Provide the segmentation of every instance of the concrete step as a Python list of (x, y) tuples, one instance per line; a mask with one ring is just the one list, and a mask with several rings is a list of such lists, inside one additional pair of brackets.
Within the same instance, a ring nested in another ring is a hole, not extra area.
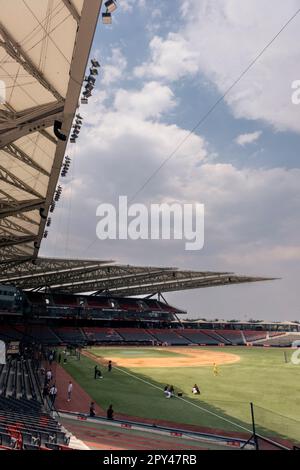
[(71, 436), (69, 446), (71, 448), (75, 450), (90, 450), (90, 448), (82, 441), (76, 438), (76, 436), (72, 435)]

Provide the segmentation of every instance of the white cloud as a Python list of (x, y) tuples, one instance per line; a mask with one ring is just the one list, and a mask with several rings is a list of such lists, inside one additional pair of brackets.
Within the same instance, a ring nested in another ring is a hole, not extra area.
[(196, 58), (197, 54), (190, 47), (190, 45), (180, 34), (170, 33), (165, 41), (158, 36), (154, 36), (150, 43), (150, 51), (151, 57), (150, 61), (146, 62), (135, 68), (134, 73), (137, 77), (149, 77), (160, 78), (170, 80), (176, 80), (186, 75), (195, 73), (198, 69)]
[[(165, 39), (156, 35), (150, 43), (150, 59), (135, 70), (136, 76), (146, 76), (147, 74), (167, 80), (177, 80), (184, 76), (193, 75), (197, 72), (203, 76), (203, 74), (215, 85), (221, 94), (225, 93), (258, 54), (270, 41), (299, 7), (299, 0), (286, 0), (283, 5), (282, 0), (216, 0), (212, 2), (208, 0), (185, 0), (182, 5), (181, 12), (185, 21), (180, 30), (169, 33)], [(300, 40), (299, 15), (287, 27), (225, 98), (235, 117), (255, 120), (260, 119), (270, 124), (278, 131), (288, 130), (300, 132), (299, 107), (292, 104), (291, 98), (292, 92), (291, 83), (299, 77), (300, 50), (297, 46)]]
[(252, 133), (240, 134), (239, 137), (238, 135), (234, 141), (239, 145), (244, 146), (255, 142), (259, 139), (262, 134), (262, 131), (257, 131)]
[(122, 79), (127, 66), (127, 61), (123, 54), (119, 48), (113, 48), (109, 59), (101, 69), (102, 82), (104, 86), (105, 85), (109, 86)]
[(144, 8), (146, 4), (145, 0), (118, 0), (118, 5), (119, 3), (120, 8), (126, 12), (131, 12), (134, 10), (132, 9), (136, 7)]
[(141, 90), (137, 91), (131, 91), (120, 89), (116, 92), (114, 103), (115, 109), (120, 112), (133, 114), (145, 118), (159, 118), (164, 113), (171, 110), (176, 105), (173, 94), (170, 88), (162, 85), (157, 82), (150, 82), (145, 84)]

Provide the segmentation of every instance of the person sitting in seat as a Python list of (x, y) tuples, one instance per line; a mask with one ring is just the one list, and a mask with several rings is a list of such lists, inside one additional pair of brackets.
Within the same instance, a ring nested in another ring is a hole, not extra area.
[(192, 389), (192, 393), (194, 394), (198, 394), (198, 395), (200, 394), (200, 390), (198, 386), (196, 385), (198, 384), (195, 384)]

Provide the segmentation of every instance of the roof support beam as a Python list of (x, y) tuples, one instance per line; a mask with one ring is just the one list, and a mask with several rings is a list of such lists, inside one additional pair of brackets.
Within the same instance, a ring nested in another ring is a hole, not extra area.
[(48, 81), (43, 74), (35, 65), (28, 55), (24, 52), (20, 46), (11, 35), (5, 28), (1, 22), (0, 25), (0, 32), (4, 40), (5, 41), (0, 41), (0, 43), (9, 55), (17, 62), (32, 76), (46, 89), (59, 101), (63, 100), (63, 98), (55, 88)]
[(17, 146), (14, 144), (8, 144), (7, 146), (3, 148), (3, 151), (13, 157), (24, 163), (32, 168), (33, 168), (46, 176), (50, 177), (50, 173), (43, 168), (35, 161), (30, 157), (22, 150)]
[(63, 2), (77, 23), (77, 25), (80, 21), (80, 16), (77, 11), (71, 0), (63, 0)]
[(24, 248), (27, 248), (31, 251), (25, 251), (15, 246), (10, 246), (6, 247), (3, 247), (0, 252), (0, 264), (8, 264), (12, 262), (13, 261), (28, 261), (32, 259), (31, 248), (25, 246)]
[(63, 103), (51, 103), (50, 105), (38, 107), (25, 113), (16, 114), (0, 124), (0, 149), (17, 140), (29, 134), (43, 130), (49, 127), (53, 126), (55, 120), (61, 120), (63, 116)]
[(33, 232), (9, 219), (5, 218), (0, 219), (0, 233), (6, 233), (10, 235), (13, 235), (14, 233), (30, 235), (35, 235)]
[(0, 165), (0, 180), (1, 180), (10, 185), (16, 188), (34, 196), (40, 199), (42, 199), (42, 195), (33, 189), (26, 183), (17, 177), (12, 173), (11, 172)]
[(18, 236), (1, 236), (0, 234), (0, 248), (5, 247), (28, 243), (32, 242), (36, 240), (36, 235)]
[[(4, 203), (0, 201), (0, 219), (5, 217), (14, 216), (18, 216), (18, 214), (35, 210), (39, 210), (44, 204), (46, 199), (42, 199), (38, 198), (40, 199), (35, 199), (27, 201), (21, 201), (15, 204), (10, 204)], [(30, 220), (31, 223), (35, 224), (36, 222), (31, 219)]]

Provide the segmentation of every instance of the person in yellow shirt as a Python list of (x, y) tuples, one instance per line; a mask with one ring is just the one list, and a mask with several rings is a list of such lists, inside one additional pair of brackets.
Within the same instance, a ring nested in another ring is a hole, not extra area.
[(213, 366), (213, 370), (214, 376), (218, 376), (219, 374), (219, 369), (216, 363), (214, 363)]

